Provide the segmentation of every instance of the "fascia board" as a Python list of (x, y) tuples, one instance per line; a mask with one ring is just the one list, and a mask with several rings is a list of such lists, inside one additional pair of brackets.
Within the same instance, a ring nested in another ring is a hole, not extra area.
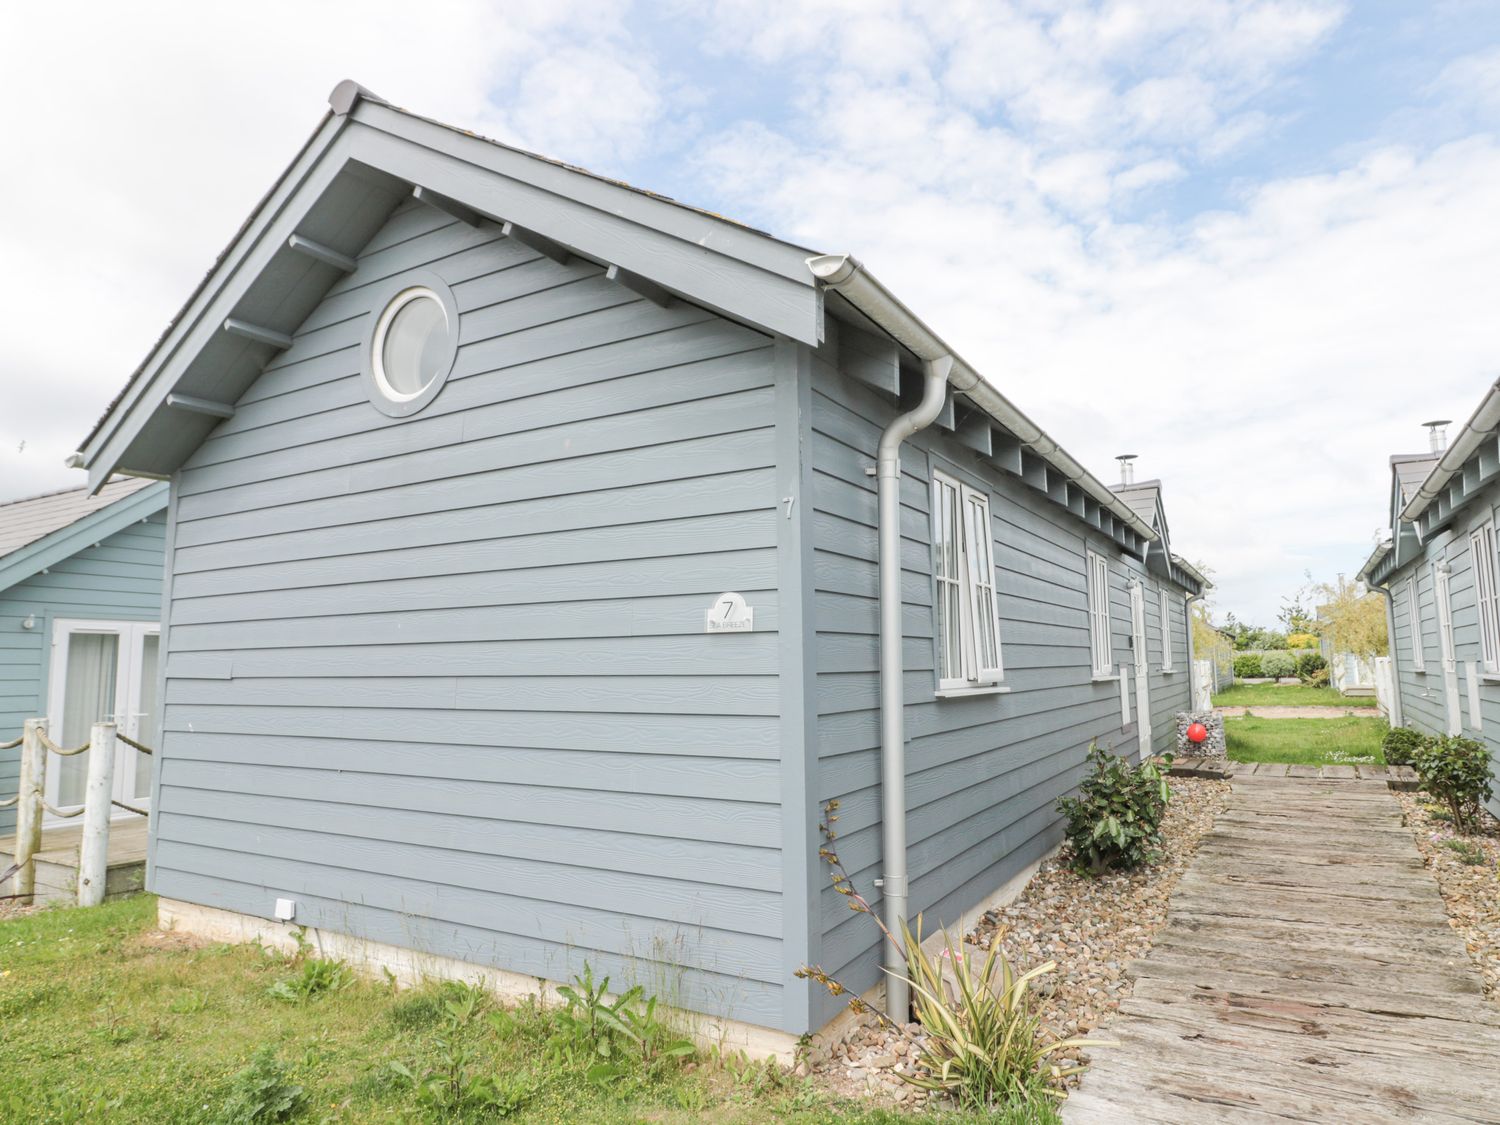
[[(821, 290), (801, 259), (803, 281), (708, 245), (707, 237), (694, 242), (628, 215), (611, 211), (509, 175), (492, 155), (517, 156), (490, 144), (431, 125), (420, 139), (357, 122), (351, 133), (352, 157), (409, 182), (432, 188), (495, 221), (508, 221), (543, 234), (584, 257), (640, 275), (691, 302), (762, 329), (817, 347), (823, 336), (823, 306)], [(378, 106), (361, 103), (355, 115), (393, 118), (411, 134), (411, 125), (426, 125)], [(611, 187), (574, 172), (570, 184), (579, 188)], [(658, 203), (662, 209), (683, 212), (673, 204)], [(767, 236), (746, 234), (763, 242), (774, 242)]]
[(155, 350), (147, 368), (83, 452), (91, 489), (96, 491), (120, 466), (122, 456), (213, 335), (218, 333), (240, 299), (268, 265), (272, 257), (283, 250), (303, 215), (341, 172), (350, 157), (345, 118), (337, 117), (325, 124), (326, 135), (305, 152), (301, 161), (293, 167), (204, 287), (179, 317), (176, 327)]

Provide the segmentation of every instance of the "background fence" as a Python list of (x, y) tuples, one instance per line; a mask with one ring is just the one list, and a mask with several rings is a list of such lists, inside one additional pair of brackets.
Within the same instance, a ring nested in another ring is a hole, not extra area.
[[(115, 806), (143, 816), (147, 811), (113, 799), (116, 746), (120, 741), (149, 756), (153, 750), (118, 733), (114, 723), (93, 724), (89, 743), (73, 748), (60, 747), (48, 737), (46, 719), (26, 719), (21, 738), (0, 745), (0, 749), (21, 748), (20, 777), (16, 797), (0, 802), (0, 807), (16, 806), (17, 816), (13, 865), (0, 876), (0, 885), (12, 878), (11, 897), (29, 902), (35, 893), (35, 857), (42, 849), (45, 814), (62, 819), (82, 818), (77, 887), (78, 905), (97, 905), (104, 900), (107, 877), (110, 827)], [(58, 809), (45, 800), (48, 756), (70, 757), (89, 752), (83, 805), (75, 809)]]

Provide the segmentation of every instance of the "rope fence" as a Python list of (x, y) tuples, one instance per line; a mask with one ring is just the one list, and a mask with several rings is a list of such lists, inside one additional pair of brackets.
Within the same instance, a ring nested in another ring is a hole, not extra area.
[(116, 737), (118, 741), (140, 752), (154, 756), (154, 751), (152, 748), (142, 744), (122, 734), (117, 733)]
[[(42, 847), (44, 813), (63, 820), (82, 818), (77, 885), (78, 905), (96, 905), (103, 901), (108, 869), (108, 850), (112, 808), (117, 808), (145, 817), (150, 812), (113, 798), (116, 743), (123, 743), (141, 753), (154, 755), (153, 749), (117, 732), (114, 723), (94, 723), (89, 741), (78, 747), (64, 748), (48, 737), (46, 719), (27, 719), (21, 737), (1, 744), (0, 751), (21, 747), (20, 774), (16, 797), (0, 801), (0, 809), (17, 806), (14, 863), (0, 878), (0, 885), (13, 878), (11, 898), (29, 902), (35, 895), (36, 856)], [(74, 809), (59, 809), (45, 799), (48, 756), (73, 757), (93, 749), (100, 751), (88, 757), (83, 804)]]

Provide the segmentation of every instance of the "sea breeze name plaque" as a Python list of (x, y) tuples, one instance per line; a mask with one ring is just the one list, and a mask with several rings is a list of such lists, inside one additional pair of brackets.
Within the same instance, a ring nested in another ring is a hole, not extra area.
[(739, 593), (727, 592), (718, 597), (705, 616), (705, 633), (732, 633), (753, 631), (753, 608), (747, 606), (743, 597)]

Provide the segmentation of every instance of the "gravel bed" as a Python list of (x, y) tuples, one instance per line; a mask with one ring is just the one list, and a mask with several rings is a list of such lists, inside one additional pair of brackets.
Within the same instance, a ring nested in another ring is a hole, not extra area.
[[(1067, 852), (1046, 861), (1014, 902), (986, 913), (965, 940), (985, 950), (998, 939), (1002, 953), (1021, 972), (1051, 959), (1058, 969), (1033, 985), (1043, 1026), (1068, 1037), (1098, 1028), (1130, 993), (1132, 983), (1123, 976), (1127, 964), (1148, 951), (1153, 934), (1165, 923), (1169, 895), (1230, 795), (1230, 783), (1220, 780), (1171, 778), (1172, 797), (1164, 822), (1165, 860), (1145, 870), (1094, 877), (1073, 872)], [(884, 1030), (868, 1016), (838, 1043), (814, 1047), (807, 1066), (820, 1083), (837, 1093), (914, 1106), (924, 1103), (927, 1096), (901, 1080), (898, 1073), (912, 1070), (920, 1028), (914, 1024), (901, 1031)]]
[[(1460, 934), (1470, 955), (1483, 978), (1485, 995), (1489, 1000), (1500, 1003), (1500, 823), (1486, 814), (1481, 835), (1459, 836), (1445, 819), (1437, 819), (1433, 813), (1443, 814), (1441, 806), (1433, 804), (1425, 793), (1397, 793), (1403, 808), (1405, 821), (1412, 830), (1418, 847), (1444, 898), (1453, 928)], [(1450, 841), (1479, 848), (1485, 859), (1481, 864), (1471, 864), (1449, 845)]]

